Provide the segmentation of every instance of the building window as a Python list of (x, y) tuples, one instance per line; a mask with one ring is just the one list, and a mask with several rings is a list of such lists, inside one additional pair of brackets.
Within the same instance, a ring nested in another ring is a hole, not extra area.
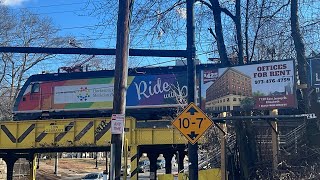
[(235, 98), (233, 98), (233, 101), (237, 101), (237, 99)]
[(241, 98), (238, 98), (239, 102), (241, 102)]
[(225, 102), (225, 99), (223, 99), (223, 102)]
[(228, 97), (226, 101), (229, 102), (229, 98)]

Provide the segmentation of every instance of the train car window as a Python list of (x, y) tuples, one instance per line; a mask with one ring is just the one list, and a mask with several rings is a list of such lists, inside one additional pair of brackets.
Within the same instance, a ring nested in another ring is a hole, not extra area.
[(36, 93), (40, 91), (40, 84), (38, 83), (36, 83), (32, 85), (31, 89), (31, 93)]

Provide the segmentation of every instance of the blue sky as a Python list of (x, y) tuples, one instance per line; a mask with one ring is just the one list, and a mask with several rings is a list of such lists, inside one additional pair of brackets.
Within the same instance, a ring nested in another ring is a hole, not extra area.
[[(54, 25), (59, 29), (62, 35), (71, 35), (81, 40), (93, 39), (97, 37), (96, 32), (96, 26), (98, 22), (97, 18), (92, 16), (87, 15), (91, 9), (86, 6), (89, 0), (67, 0), (69, 1), (61, 0), (50, 1), (46, 0), (4, 0), (3, 4), (8, 6), (12, 9), (17, 10), (23, 8), (25, 8), (33, 12), (33, 13), (48, 17), (52, 19)], [(98, 43), (93, 46), (99, 46), (103, 47), (103, 44)]]
[[(45, 0), (2, 0), (3, 4), (14, 10), (18, 10), (22, 8), (26, 8), (32, 12), (41, 16), (51, 18), (55, 27), (59, 29), (61, 35), (66, 35), (75, 37), (77, 40), (85, 42), (79, 46), (84, 47), (107, 48), (115, 48), (116, 44), (116, 17), (113, 17), (114, 21), (109, 24), (105, 30), (103, 29), (102, 25), (98, 25), (102, 17), (90, 15), (93, 11), (92, 3), (98, 4), (100, 0), (57, 0), (53, 1)], [(175, 43), (177, 43), (179, 49), (186, 49), (186, 34), (185, 37), (179, 36), (180, 41), (172, 42), (168, 44), (168, 41), (159, 39), (156, 43), (151, 44), (146, 40), (139, 40), (139, 42), (130, 44), (130, 48), (140, 48), (163, 49), (174, 49), (168, 46)], [(130, 57), (130, 59), (137, 59), (133, 66), (145, 66), (151, 64), (152, 65), (174, 59), (151, 57), (153, 58), (141, 57)], [(144, 31), (137, 33), (133, 36), (143, 39)], [(173, 61), (159, 65), (174, 65), (174, 61)], [(110, 7), (117, 9), (117, 5), (110, 5)], [(110, 4), (117, 2), (118, 1), (110, 1)], [(88, 7), (88, 1), (90, 4)]]

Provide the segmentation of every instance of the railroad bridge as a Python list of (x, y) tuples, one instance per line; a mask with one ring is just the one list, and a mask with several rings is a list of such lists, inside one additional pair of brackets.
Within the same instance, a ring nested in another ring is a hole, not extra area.
[[(14, 163), (20, 158), (26, 158), (30, 163), (30, 179), (35, 179), (36, 169), (36, 154), (48, 152), (95, 152), (110, 151), (111, 139), (111, 134), (110, 130), (111, 126), (110, 118), (88, 118), (84, 119), (60, 119), (44, 120), (22, 121), (14, 121), (0, 122), (0, 157), (7, 163), (7, 179), (11, 180), (13, 176), (13, 171)], [(183, 158), (185, 155), (185, 146), (187, 143), (186, 139), (182, 136), (178, 130), (166, 125), (171, 123), (168, 121), (162, 123), (158, 121), (153, 123), (141, 122), (140, 124), (146, 126), (140, 128), (137, 125), (137, 120), (128, 116), (126, 119), (125, 132), (125, 137), (128, 143), (131, 157), (131, 179), (138, 179), (138, 172), (137, 166), (142, 153), (147, 153), (150, 161), (150, 172), (157, 172), (156, 162), (159, 154), (163, 154), (166, 159), (169, 158), (166, 162), (166, 173), (171, 173), (171, 159), (174, 154), (178, 152), (178, 170), (183, 169)], [(153, 124), (150, 128), (146, 124)]]

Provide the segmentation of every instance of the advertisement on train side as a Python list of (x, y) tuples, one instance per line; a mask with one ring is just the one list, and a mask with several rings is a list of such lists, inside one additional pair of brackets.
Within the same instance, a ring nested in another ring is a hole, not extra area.
[(317, 102), (320, 103), (320, 58), (315, 58), (317, 59), (312, 59), (309, 61), (310, 67), (310, 82), (312, 87), (314, 87), (317, 95)]
[[(179, 73), (152, 75), (128, 76), (127, 99), (126, 101), (127, 107), (140, 108), (167, 107), (173, 107), (185, 102), (187, 95), (187, 82), (186, 75), (183, 71)], [(87, 108), (91, 109), (104, 108), (111, 109), (113, 104), (114, 86), (114, 77), (103, 78), (68, 80), (61, 83), (57, 86), (54, 86), (54, 106), (59, 106), (60, 109), (64, 109)]]
[(201, 96), (203, 103), (203, 109), (215, 111), (224, 111), (237, 110), (241, 108), (248, 109), (270, 109), (289, 108), (296, 107), (295, 86), (294, 88), (295, 83), (294, 66), (293, 61), (281, 61), (275, 62), (240, 66), (215, 69), (203, 69), (201, 75)]

